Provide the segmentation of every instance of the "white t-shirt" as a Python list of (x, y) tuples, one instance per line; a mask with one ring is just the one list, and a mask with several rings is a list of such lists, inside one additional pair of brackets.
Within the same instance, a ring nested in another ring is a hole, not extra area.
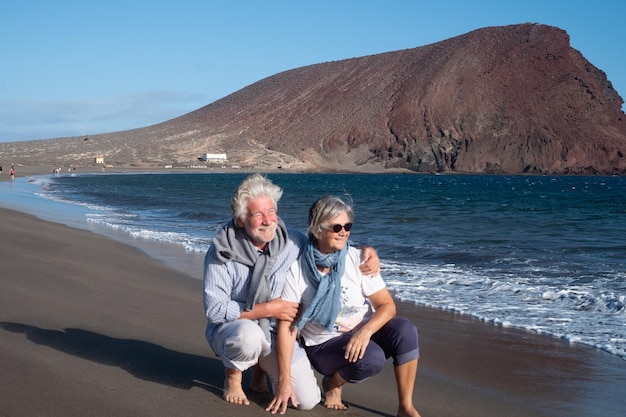
[[(351, 330), (363, 322), (368, 321), (373, 313), (373, 308), (367, 299), (367, 297), (385, 288), (385, 284), (380, 274), (375, 276), (363, 275), (358, 268), (361, 257), (361, 251), (349, 246), (346, 258), (345, 272), (341, 280), (341, 307), (332, 331), (328, 331), (317, 323), (307, 322), (301, 331), (301, 335), (308, 347), (320, 344)], [(300, 257), (288, 270), (282, 298), (288, 301), (300, 302), (302, 311), (309, 306), (314, 297), (316, 289), (311, 283), (305, 272), (306, 268), (304, 257)]]

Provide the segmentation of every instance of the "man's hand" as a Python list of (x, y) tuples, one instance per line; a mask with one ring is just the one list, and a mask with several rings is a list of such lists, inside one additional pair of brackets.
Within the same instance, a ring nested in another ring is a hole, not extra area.
[(297, 408), (297, 403), (293, 392), (292, 387), (290, 382), (284, 382), (280, 381), (277, 392), (273, 400), (265, 410), (273, 414), (277, 413), (284, 414), (287, 408), (290, 401)]
[(362, 274), (367, 275), (378, 275), (380, 272), (380, 260), (374, 248), (370, 247), (366, 247), (362, 249), (362, 261), (364, 262), (359, 265), (359, 268)]
[(276, 298), (268, 303), (271, 308), (271, 317), (280, 320), (284, 320), (289, 322), (293, 322), (298, 315), (299, 303), (292, 302), (286, 301), (281, 298)]

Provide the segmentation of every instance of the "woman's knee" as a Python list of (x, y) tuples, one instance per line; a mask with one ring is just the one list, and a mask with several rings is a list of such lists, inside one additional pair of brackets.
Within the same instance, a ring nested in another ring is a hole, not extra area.
[[(379, 349), (371, 349), (372, 351), (370, 356), (368, 360), (368, 366), (373, 375), (378, 374), (383, 368), (387, 358), (383, 350), (377, 347)], [(365, 354), (364, 358), (368, 356)], [(372, 343), (370, 343), (371, 348)]]
[(383, 369), (386, 359), (385, 352), (376, 344), (371, 342), (367, 348), (363, 357), (349, 367), (351, 370), (345, 369), (339, 372), (343, 378), (352, 383), (356, 383), (361, 382), (379, 373)]
[(414, 323), (407, 319), (403, 318), (399, 318), (399, 331), (401, 334), (405, 344), (406, 344), (413, 348), (419, 348), (418, 332), (417, 327)]
[(415, 324), (409, 320), (403, 317), (395, 317), (386, 324), (390, 327), (389, 331), (393, 333), (399, 337), (406, 335), (411, 335), (417, 332), (417, 328)]
[(411, 349), (418, 347), (418, 335), (416, 325), (408, 319), (401, 317), (396, 317), (391, 320), (382, 328), (377, 332), (373, 338), (386, 349), (398, 349), (403, 350), (403, 347)]
[(409, 361), (419, 358), (419, 346), (418, 331), (416, 325), (408, 319), (398, 317), (394, 319), (393, 328), (393, 335), (388, 335), (388, 339), (391, 344), (388, 349), (387, 355), (393, 357), (394, 366), (400, 365)]

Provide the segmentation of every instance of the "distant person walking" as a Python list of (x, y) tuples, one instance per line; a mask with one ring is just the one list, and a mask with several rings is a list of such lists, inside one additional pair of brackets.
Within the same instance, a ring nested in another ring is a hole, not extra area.
[(15, 170), (13, 165), (10, 170), (10, 179), (13, 180), (14, 180), (15, 176)]

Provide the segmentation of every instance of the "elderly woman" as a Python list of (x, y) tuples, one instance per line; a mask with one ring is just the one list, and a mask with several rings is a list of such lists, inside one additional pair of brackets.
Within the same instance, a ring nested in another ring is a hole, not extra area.
[(328, 409), (347, 409), (341, 398), (343, 386), (348, 382), (359, 383), (380, 372), (387, 358), (393, 358), (399, 404), (397, 415), (419, 417), (412, 398), (419, 357), (418, 336), (416, 326), (407, 319), (396, 317), (395, 304), (380, 275), (366, 276), (359, 271), (360, 251), (347, 244), (353, 220), (353, 209), (339, 197), (326, 196), (317, 200), (309, 210), (308, 244), (302, 255), (289, 269), (282, 297), (286, 300), (300, 302), (302, 314), (295, 322), (280, 321), (278, 327), (278, 345), (279, 387), (267, 411), (284, 413), (290, 401), (295, 404), (290, 378), (290, 360), (298, 332), (314, 368), (323, 375), (324, 404)]

